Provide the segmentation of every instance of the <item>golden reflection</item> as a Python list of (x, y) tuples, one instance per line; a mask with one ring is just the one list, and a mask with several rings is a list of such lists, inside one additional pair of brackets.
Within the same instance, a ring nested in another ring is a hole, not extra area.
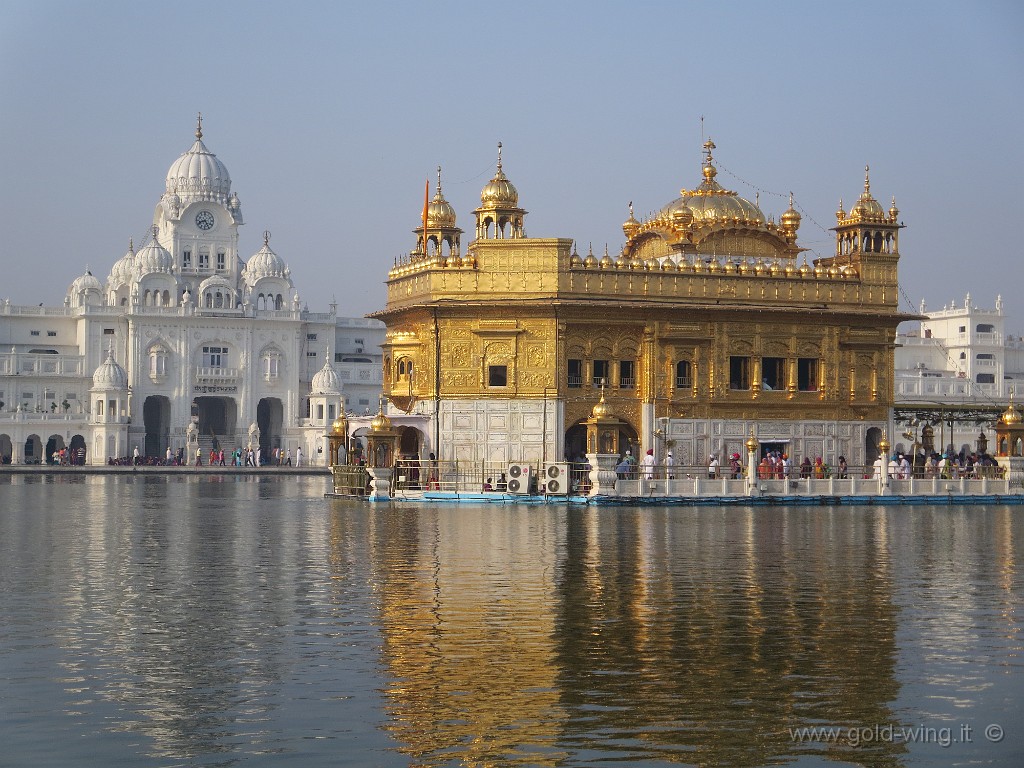
[[(392, 680), (386, 689), (392, 721), (387, 727), (419, 765), (446, 764), (455, 755), (463, 764), (556, 764), (565, 758), (564, 744), (581, 744), (608, 759), (679, 758), (698, 764), (764, 765), (796, 753), (833, 754), (835, 748), (816, 743), (795, 747), (787, 730), (812, 723), (851, 727), (897, 724), (889, 705), (898, 694), (893, 594), (886, 546), (878, 524), (840, 510), (653, 509), (568, 509), (561, 540), (553, 515), (523, 511), (464, 509), (394, 510), (379, 516), (370, 551), (374, 580), (380, 590), (384, 663)], [(897, 765), (905, 744), (862, 744), (856, 755), (878, 765)]]

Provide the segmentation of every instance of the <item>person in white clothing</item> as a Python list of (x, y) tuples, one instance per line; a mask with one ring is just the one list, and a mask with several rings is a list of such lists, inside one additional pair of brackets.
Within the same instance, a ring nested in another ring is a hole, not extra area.
[(666, 472), (666, 476), (668, 480), (674, 479), (674, 459), (672, 451), (668, 451), (665, 461)]
[(718, 477), (720, 464), (716, 456), (712, 454), (709, 456), (708, 471), (708, 476), (710, 479), (714, 479)]
[(653, 449), (649, 449), (641, 461), (642, 477), (648, 480), (653, 479), (654, 475), (655, 459)]
[(297, 467), (301, 466), (303, 456), (301, 446), (296, 448), (296, 459), (295, 466)]

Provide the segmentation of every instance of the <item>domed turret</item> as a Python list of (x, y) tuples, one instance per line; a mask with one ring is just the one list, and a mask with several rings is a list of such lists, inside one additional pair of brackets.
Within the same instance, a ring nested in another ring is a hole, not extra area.
[(588, 268), (597, 268), (599, 265), (599, 261), (593, 253), (591, 244), (589, 248), (588, 253), (584, 260), (584, 266)]
[(202, 200), (213, 200), (226, 205), (230, 194), (231, 180), (227, 168), (202, 142), (202, 122), (200, 114), (195, 135), (196, 139), (191, 148), (183, 154), (171, 165), (166, 177), (166, 191), (168, 196), (177, 194), (183, 207), (192, 202)]
[(849, 213), (849, 217), (857, 217), (861, 219), (881, 219), (886, 216), (879, 202), (870, 194), (869, 166), (865, 166), (865, 172), (864, 191)]
[(515, 187), (503, 172), (501, 158), (502, 143), (498, 142), (498, 157), (496, 173), (481, 192), (481, 205), (485, 206), (514, 208), (518, 206), (518, 193)]
[(341, 382), (337, 373), (329, 361), (312, 377), (311, 388), (312, 395), (334, 395), (341, 394), (342, 388)]
[(623, 231), (627, 239), (629, 239), (636, 232), (640, 225), (638, 221), (635, 219), (632, 200), (630, 201), (628, 206), (629, 210), (629, 217), (627, 220), (622, 226)]
[(111, 288), (116, 290), (117, 288), (127, 284), (131, 281), (135, 265), (135, 254), (133, 240), (130, 240), (128, 251), (114, 264), (108, 277), (108, 282)]
[(135, 275), (139, 277), (154, 273), (171, 273), (175, 264), (172, 256), (157, 240), (158, 229), (155, 225), (152, 230), (152, 238), (135, 256), (134, 262), (135, 266)]
[(604, 254), (601, 258), (599, 264), (601, 269), (612, 269), (614, 266), (614, 262), (611, 258), (608, 252), (607, 246), (606, 244)]
[(454, 209), (448, 201), (443, 196), (441, 184), (441, 168), (438, 166), (438, 178), (436, 192), (434, 198), (429, 202), (427, 210), (427, 228), (449, 228), (456, 226), (456, 214)]
[(246, 282), (251, 288), (258, 280), (267, 277), (277, 277), (286, 279), (290, 278), (290, 272), (284, 261), (273, 251), (269, 247), (270, 232), (265, 230), (263, 247), (247, 261), (243, 274)]
[(780, 221), (782, 229), (789, 237), (794, 237), (800, 225), (802, 218), (798, 211), (795, 210), (793, 203), (793, 195), (791, 191), (789, 199), (789, 207), (782, 215)]
[(77, 295), (83, 292), (102, 292), (102, 285), (98, 279), (87, 269), (85, 273), (75, 279), (69, 287), (68, 292), (70, 294)]
[(93, 388), (100, 389), (128, 390), (128, 377), (125, 369), (114, 360), (112, 347), (110, 348), (106, 359), (95, 371), (93, 375)]

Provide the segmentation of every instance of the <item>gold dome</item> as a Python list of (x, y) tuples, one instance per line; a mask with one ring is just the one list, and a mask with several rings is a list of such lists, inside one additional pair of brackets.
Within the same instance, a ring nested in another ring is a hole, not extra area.
[(583, 261), (577, 252), (574, 244), (573, 250), (570, 259), (570, 268), (577, 268), (583, 265)]
[(453, 207), (443, 196), (441, 185), (441, 168), (439, 165), (438, 170), (438, 178), (436, 192), (434, 198), (428, 203), (427, 212), (427, 228), (450, 228), (455, 226), (456, 222), (456, 214)]
[(1021, 413), (1013, 406), (1012, 397), (1007, 409), (1000, 417), (999, 421), (1005, 425), (1013, 425), (1021, 423)]
[(344, 416), (340, 416), (332, 422), (330, 433), (333, 436), (344, 436), (347, 432), (347, 420)]
[(614, 268), (615, 265), (608, 252), (606, 245), (604, 254), (600, 260), (599, 264), (601, 269), (609, 269)]
[(623, 231), (627, 239), (629, 239), (636, 232), (640, 225), (639, 221), (635, 219), (632, 202), (630, 200), (629, 207), (629, 219), (622, 225)]
[(379, 432), (391, 430), (392, 426), (392, 423), (390, 419), (383, 411), (383, 402), (381, 408), (381, 409), (371, 422), (370, 426), (371, 432)]
[(607, 416), (609, 412), (609, 408), (605, 400), (603, 388), (602, 390), (601, 397), (598, 403), (592, 408), (592, 418), (597, 419), (603, 418)]
[(483, 189), (481, 193), (481, 205), (487, 207), (510, 207), (514, 208), (518, 206), (518, 192), (512, 183), (504, 174), (502, 169), (501, 154), (502, 145), (499, 141), (497, 168), (495, 175)]
[(679, 197), (662, 208), (660, 214), (670, 219), (679, 226), (721, 223), (764, 225), (766, 218), (758, 205), (739, 196), (736, 192), (724, 189), (715, 179), (718, 171), (713, 164), (712, 150), (716, 148), (714, 143), (709, 140), (704, 144), (705, 159), (702, 168), (703, 181), (695, 190), (681, 189)]
[(793, 196), (790, 192), (789, 203), (789, 207), (781, 216), (780, 223), (784, 232), (791, 235), (797, 231), (800, 225), (802, 217), (795, 209), (793, 203)]
[(881, 219), (885, 218), (885, 213), (881, 206), (870, 193), (869, 166), (865, 166), (865, 175), (864, 190), (860, 197), (849, 213), (849, 217), (859, 217), (862, 219)]
[(598, 258), (593, 254), (592, 243), (584, 260), (584, 266), (588, 268), (595, 268), (599, 266)]

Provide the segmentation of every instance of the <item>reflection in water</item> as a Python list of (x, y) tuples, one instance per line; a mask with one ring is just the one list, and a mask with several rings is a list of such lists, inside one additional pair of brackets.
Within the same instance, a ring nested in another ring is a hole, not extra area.
[(316, 478), (79, 477), (7, 477), (0, 484), (0, 731), (13, 764), (260, 765), (289, 756), (305, 765), (592, 765), (598, 762), (739, 765), (844, 763), (886, 766), (980, 761), (1019, 765), (1020, 741), (939, 745), (891, 740), (796, 743), (791, 730), (810, 725), (867, 728), (930, 726), (1012, 724), (1020, 714), (1020, 524), (1013, 508), (874, 509), (870, 508), (610, 508), (368, 504), (324, 499)]

